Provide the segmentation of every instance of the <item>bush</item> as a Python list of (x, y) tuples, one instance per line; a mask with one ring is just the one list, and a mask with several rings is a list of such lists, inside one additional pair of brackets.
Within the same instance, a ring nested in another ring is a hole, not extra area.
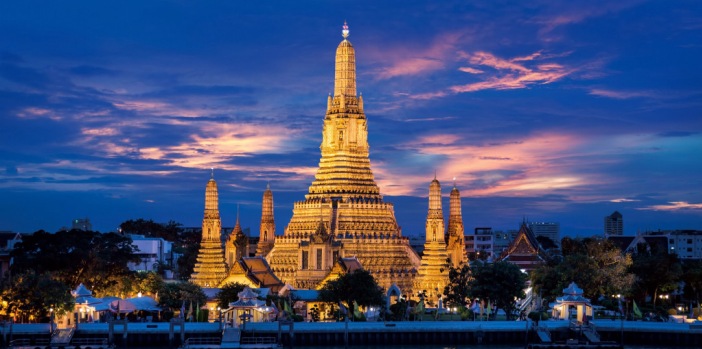
[(537, 323), (542, 320), (547, 320), (549, 317), (547, 313), (545, 312), (541, 312), (533, 311), (528, 314), (528, 318)]
[(677, 315), (677, 310), (675, 308), (671, 308), (667, 310), (667, 314), (670, 315)]

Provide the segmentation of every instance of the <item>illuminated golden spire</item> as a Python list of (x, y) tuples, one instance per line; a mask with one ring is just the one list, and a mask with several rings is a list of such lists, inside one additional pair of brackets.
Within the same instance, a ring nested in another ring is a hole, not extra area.
[(429, 189), (429, 207), (427, 215), (426, 228), (426, 241), (433, 241), (444, 242), (444, 227), (443, 214), (441, 200), (441, 187), (439, 182), (435, 177), (430, 184)]
[(355, 57), (355, 51), (351, 43), (347, 40), (349, 32), (348, 27), (345, 21), (342, 32), (344, 39), (338, 46), (336, 53), (335, 80), (334, 97), (340, 96), (349, 97), (356, 97), (356, 80)]
[(467, 263), (467, 257), (464, 239), (464, 228), (462, 219), (460, 191), (457, 189), (454, 177), (454, 186), (450, 194), (449, 209), (450, 210), (448, 226), (448, 244), (447, 249), (453, 265), (454, 267), (458, 267), (463, 263)]
[(206, 187), (204, 218), (203, 216), (201, 245), (198, 254), (197, 259), (191, 279), (192, 282), (202, 287), (217, 287), (219, 283), (226, 275), (226, 269), (223, 251), (221, 241), (221, 223), (218, 206), (218, 193), (216, 181), (213, 179), (213, 171)]
[(259, 233), (259, 241), (257, 248), (256, 255), (265, 257), (273, 247), (275, 239), (275, 227), (273, 205), (273, 195), (269, 184), (264, 192), (262, 202), (262, 212)]

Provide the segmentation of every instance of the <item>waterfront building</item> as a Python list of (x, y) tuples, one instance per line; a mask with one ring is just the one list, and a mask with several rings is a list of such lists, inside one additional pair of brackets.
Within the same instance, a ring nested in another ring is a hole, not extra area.
[(609, 215), (604, 217), (604, 232), (605, 236), (614, 235), (619, 235), (619, 236), (623, 235), (623, 218), (622, 214), (616, 211)]
[(262, 212), (259, 233), (259, 237), (256, 249), (256, 256), (266, 256), (274, 246), (275, 238), (275, 226), (273, 208), (273, 195), (269, 185), (268, 184), (264, 192), (262, 202)]
[(404, 290), (410, 290), (414, 276), (420, 263), (419, 257), (410, 247), (408, 239), (403, 236), (395, 218), (393, 204), (384, 201), (370, 168), (367, 119), (364, 112), (363, 98), (356, 93), (356, 82), (355, 51), (348, 39), (348, 27), (344, 24), (343, 39), (336, 49), (334, 93), (328, 96), (326, 114), (323, 121), (322, 141), (320, 146), (321, 157), (315, 177), (304, 200), (294, 204), (292, 217), (283, 234), (276, 237), (272, 248), (266, 257), (272, 269), (281, 280), (298, 288), (316, 288), (327, 276), (337, 260), (342, 257), (357, 257), (364, 269), (369, 271), (383, 288), (387, 289), (394, 283)]
[(535, 236), (528, 226), (526, 222), (523, 222), (518, 232), (516, 237), (505, 251), (501, 255), (499, 258), (502, 261), (508, 261), (520, 267), (520, 269), (527, 272), (537, 268), (539, 264), (543, 263), (543, 251)]
[(555, 245), (560, 245), (560, 224), (556, 222), (529, 222), (528, 224), (529, 228), (533, 233), (535, 237), (542, 236), (548, 238), (553, 241)]
[(643, 250), (653, 253), (665, 252), (673, 254), (677, 254), (680, 259), (702, 259), (702, 230), (691, 230), (660, 230), (643, 232), (634, 236), (623, 236), (613, 235), (607, 236), (607, 239), (613, 242), (624, 252), (628, 252), (635, 253)]
[(221, 238), (221, 222), (218, 205), (218, 193), (217, 186), (213, 173), (206, 186), (204, 219), (203, 217), (201, 243), (193, 273), (191, 277), (190, 281), (202, 287), (217, 287), (227, 274)]
[(429, 205), (426, 222), (425, 231), (425, 244), (420, 266), (415, 280), (413, 290), (415, 294), (419, 292), (425, 291), (429, 300), (437, 299), (443, 292), (444, 288), (449, 283), (448, 274), (448, 255), (444, 232), (444, 220), (441, 202), (441, 187), (438, 180), (434, 178), (429, 187)]
[(460, 192), (454, 183), (453, 189), (451, 190), (449, 204), (449, 218), (447, 236), (447, 250), (453, 267), (458, 267), (468, 261), (464, 236), (464, 227), (462, 217)]
[[(140, 262), (132, 263), (127, 264), (129, 269), (135, 271), (152, 271), (157, 272), (161, 266), (171, 270), (173, 258), (172, 249), (173, 243), (162, 238), (152, 237), (147, 237), (143, 235), (131, 234), (127, 235), (132, 239), (132, 243), (136, 248), (134, 254), (140, 258)], [(167, 275), (162, 275), (166, 278), (173, 278), (172, 271), (168, 271)]]

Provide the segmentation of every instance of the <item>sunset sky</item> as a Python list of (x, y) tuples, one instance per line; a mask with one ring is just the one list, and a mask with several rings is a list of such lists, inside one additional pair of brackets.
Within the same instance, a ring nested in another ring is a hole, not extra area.
[(292, 214), (292, 202), (303, 199), (316, 171), (327, 95), (333, 90), (334, 55), (345, 19), (356, 51), (358, 82), (368, 120), (372, 169), (386, 201), (392, 202), (404, 235), (423, 235), (429, 183), (436, 174), (443, 186), (445, 215), (453, 177), (463, 196), (463, 215), (467, 233), (480, 226), (515, 230), (523, 219), (560, 222), (562, 235), (602, 234), (603, 217), (618, 209), (624, 216), (625, 234), (654, 229), (702, 228), (702, 1), (448, 1), (2, 1), (0, 9), (0, 230), (31, 232), (41, 229), (55, 231), (77, 218), (89, 218), (97, 231), (112, 231), (124, 220), (142, 218), (200, 226), (203, 214), (205, 186), (213, 166), (218, 185), (223, 226), (233, 226), (240, 203), (242, 225), (258, 233), (262, 193), (269, 181), (274, 194), (277, 233), (281, 235)]

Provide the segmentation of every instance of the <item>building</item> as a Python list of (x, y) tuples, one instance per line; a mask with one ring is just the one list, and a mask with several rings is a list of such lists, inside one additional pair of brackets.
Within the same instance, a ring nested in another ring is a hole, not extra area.
[(468, 262), (464, 234), (464, 227), (462, 217), (460, 192), (454, 183), (453, 189), (450, 194), (449, 207), (449, 219), (448, 228), (446, 236), (447, 244), (447, 251), (453, 267), (458, 267), (463, 264)]
[(544, 253), (534, 234), (529, 228), (525, 221), (523, 222), (515, 238), (507, 249), (500, 255), (499, 260), (504, 261), (508, 261), (519, 266), (520, 269), (526, 272), (536, 269), (544, 260), (543, 255)]
[(438, 180), (434, 178), (429, 187), (429, 205), (425, 228), (425, 238), (424, 251), (421, 260), (421, 264), (414, 282), (413, 289), (414, 293), (424, 292), (428, 298), (430, 303), (438, 299), (443, 292), (445, 286), (449, 283), (448, 272), (448, 255), (444, 232), (444, 220), (441, 202), (441, 187)]
[(90, 218), (78, 218), (80, 219), (75, 219), (70, 223), (72, 223), (71, 228), (73, 230), (92, 231), (92, 225), (89, 219)]
[(304, 200), (294, 203), (293, 214), (283, 234), (275, 237), (274, 244), (266, 259), (277, 276), (284, 282), (298, 288), (314, 289), (325, 278), (339, 258), (356, 257), (365, 269), (371, 273), (382, 287), (387, 289), (395, 282), (402, 290), (411, 290), (414, 276), (420, 264), (419, 256), (411, 249), (408, 239), (402, 235), (394, 214), (394, 205), (384, 201), (370, 168), (367, 119), (364, 112), (363, 98), (357, 94), (356, 85), (355, 51), (348, 39), (348, 28), (345, 23), (342, 33), (343, 38), (336, 51), (334, 94), (328, 96), (326, 114), (323, 121), (320, 164), (314, 179)]
[(10, 255), (14, 247), (17, 243), (22, 241), (22, 236), (20, 233), (8, 231), (0, 231), (0, 280), (2, 280), (8, 276), (10, 266), (12, 260)]
[(556, 245), (560, 245), (560, 224), (556, 222), (529, 222), (528, 224), (529, 228), (536, 237), (542, 236), (551, 239)]
[(604, 232), (605, 236), (614, 235), (619, 235), (619, 236), (623, 235), (624, 230), (623, 229), (623, 218), (622, 214), (616, 211), (609, 215), (604, 217)]
[(508, 248), (512, 241), (516, 238), (518, 231), (516, 230), (509, 230), (505, 231), (493, 231), (493, 250), (496, 255), (500, 255)]
[(190, 281), (202, 287), (212, 288), (217, 287), (226, 276), (227, 272), (221, 238), (221, 233), (222, 229), (218, 203), (218, 192), (216, 183), (213, 172), (212, 175), (206, 186), (204, 215), (201, 232), (202, 232), (201, 244), (198, 254), (196, 263)]
[(491, 227), (476, 227), (472, 235), (464, 235), (465, 240), (466, 252), (471, 260), (479, 259), (484, 260), (491, 260), (494, 256), (494, 236)]
[[(146, 237), (143, 235), (130, 234), (129, 237), (133, 240), (132, 245), (136, 246), (135, 254), (142, 260), (138, 263), (130, 263), (128, 266), (130, 270), (139, 271), (151, 271), (158, 272), (159, 267), (165, 267), (170, 269), (173, 265), (172, 243), (161, 238), (151, 237)], [(172, 272), (165, 278), (172, 277)]]
[(255, 254), (258, 256), (266, 256), (274, 246), (275, 238), (275, 226), (273, 208), (274, 208), (273, 201), (273, 195), (269, 185), (268, 184), (264, 192), (262, 202), (262, 212), (259, 233), (259, 238)]

